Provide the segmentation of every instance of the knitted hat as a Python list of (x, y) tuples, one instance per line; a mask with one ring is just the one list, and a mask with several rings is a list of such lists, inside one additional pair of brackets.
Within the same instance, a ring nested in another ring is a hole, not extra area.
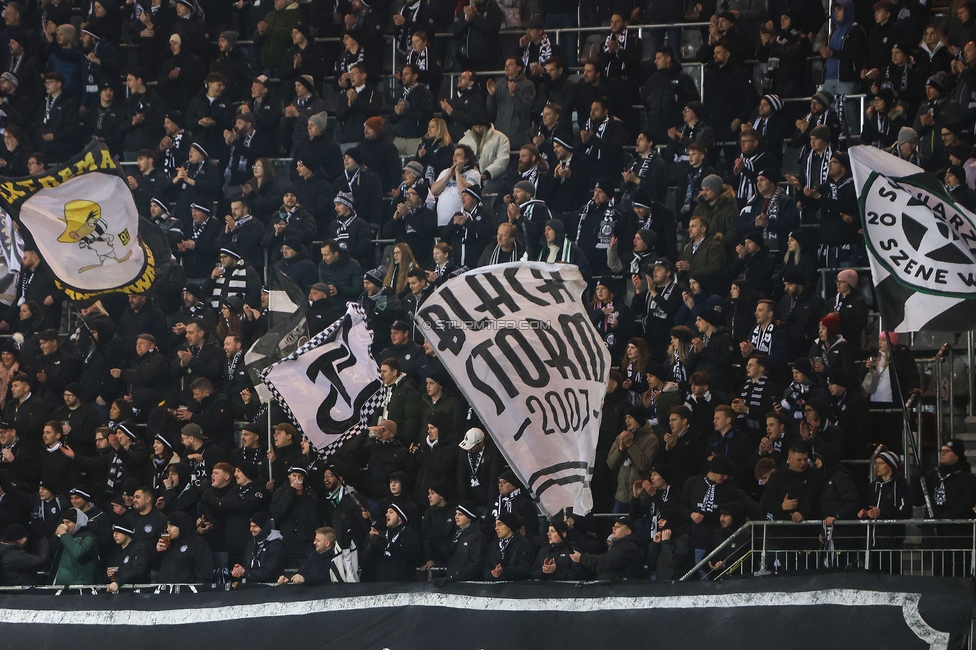
[(781, 178), (779, 171), (774, 168), (769, 167), (761, 170), (757, 175), (762, 176), (775, 185), (780, 182)]
[(721, 177), (715, 174), (710, 174), (703, 179), (701, 183), (701, 187), (710, 189), (713, 193), (720, 194), (724, 183)]
[(118, 523), (113, 525), (112, 530), (114, 532), (118, 532), (131, 537), (135, 536), (135, 531), (134, 527), (130, 524), (126, 523)]
[(858, 273), (852, 269), (844, 269), (837, 273), (837, 280), (846, 282), (855, 288), (858, 286), (859, 278)]
[(480, 203), (482, 200), (482, 189), (479, 185), (473, 184), (467, 187), (462, 193), (467, 194), (471, 196), (476, 199)]
[(311, 116), (308, 121), (321, 131), (324, 132), (326, 128), (328, 120), (328, 114), (326, 111), (322, 111)]
[(762, 99), (765, 99), (770, 105), (774, 112), (780, 111), (783, 107), (783, 102), (778, 95), (774, 94), (767, 94), (762, 96)]
[(3, 540), (10, 542), (17, 541), (28, 537), (29, 533), (28, 529), (24, 525), (17, 523), (10, 523), (4, 531)]
[(895, 332), (887, 332), (882, 331), (879, 335), (879, 340), (888, 340), (891, 345), (898, 345), (899, 339), (899, 335)]
[(840, 316), (834, 313), (831, 313), (821, 319), (820, 324), (823, 325), (831, 336), (836, 336), (839, 330), (840, 322)]
[(496, 521), (500, 521), (513, 531), (518, 531), (521, 527), (518, 516), (514, 513), (502, 509), (496, 517)]
[(851, 169), (849, 156), (846, 152), (836, 151), (832, 154), (832, 159), (837, 161), (844, 169), (849, 171)]
[(919, 137), (917, 132), (912, 128), (904, 125), (899, 131), (897, 141), (897, 145), (900, 146), (914, 140), (918, 140)]
[(237, 251), (232, 248), (228, 247), (223, 247), (219, 249), (219, 254), (228, 256), (233, 258), (236, 260), (241, 260), (241, 255)]
[(353, 160), (359, 165), (362, 165), (363, 159), (363, 154), (362, 150), (358, 147), (352, 147), (345, 152), (344, 155), (349, 157)]
[(947, 168), (947, 173), (951, 174), (962, 184), (966, 185), (966, 174), (964, 168), (960, 165), (952, 165)]
[(81, 383), (77, 382), (70, 382), (65, 386), (64, 391), (73, 395), (78, 396), (82, 388)]
[(624, 414), (632, 417), (637, 422), (639, 426), (643, 426), (647, 423), (648, 417), (647, 409), (642, 405), (635, 405), (628, 407)]
[(219, 38), (225, 39), (231, 47), (236, 47), (238, 37), (237, 33), (233, 31), (228, 30), (220, 33)]
[(559, 145), (565, 149), (570, 152), (574, 152), (574, 144), (572, 140), (560, 136), (556, 136), (552, 139), (554, 143)]
[(829, 107), (833, 104), (834, 98), (833, 94), (825, 90), (821, 90), (814, 94), (811, 98), (821, 103), (825, 107)]
[(926, 85), (934, 88), (939, 91), (940, 95), (944, 95), (946, 90), (946, 79), (947, 75), (945, 71), (940, 70), (928, 78)]
[(446, 500), (451, 498), (452, 494), (451, 483), (448, 479), (442, 479), (432, 483), (428, 489), (439, 495)]
[(524, 180), (518, 182), (514, 185), (513, 189), (518, 189), (525, 192), (534, 197), (536, 192), (536, 186), (530, 181)]
[(372, 130), (378, 134), (382, 134), (385, 130), (385, 124), (383, 118), (378, 116), (373, 116), (364, 121), (364, 125)]
[(205, 158), (209, 158), (209, 155), (207, 151), (201, 144), (197, 142), (193, 142), (191, 145), (191, 149), (195, 149), (199, 151)]
[(961, 459), (965, 459), (966, 455), (965, 452), (966, 450), (964, 441), (958, 438), (953, 438), (948, 440), (944, 444), (944, 446), (948, 447)]
[(689, 327), (681, 325), (672, 328), (670, 334), (681, 342), (687, 345), (691, 343), (695, 335), (693, 331)]
[(727, 456), (721, 455), (716, 455), (710, 460), (708, 467), (708, 471), (715, 474), (725, 475), (727, 476), (734, 473), (734, 466), (731, 460)]
[(17, 77), (13, 73), (9, 72), (3, 72), (0, 76), (3, 79), (7, 81), (15, 88), (17, 88), (19, 83)]
[(381, 265), (376, 268), (366, 272), (364, 275), (364, 279), (369, 281), (377, 286), (382, 287), (384, 283), (384, 279), (387, 269)]
[(878, 457), (891, 467), (893, 470), (897, 470), (900, 464), (900, 460), (897, 454), (893, 452), (889, 451), (884, 451), (880, 453), (879, 452)]
[(271, 518), (268, 512), (264, 511), (259, 511), (250, 516), (250, 522), (255, 524), (259, 526), (260, 528), (264, 528), (269, 522)]
[(351, 209), (355, 210), (355, 200), (354, 195), (350, 192), (345, 192), (341, 191), (336, 194), (334, 200), (334, 204), (341, 204), (345, 205)]
[(198, 210), (205, 213), (209, 215), (212, 214), (212, 208), (206, 205), (197, 203), (191, 203), (191, 210)]
[(724, 323), (724, 319), (720, 313), (713, 309), (705, 309), (698, 313), (698, 318), (700, 318), (707, 323), (715, 327), (721, 327)]
[(404, 171), (409, 171), (414, 174), (417, 178), (422, 178), (424, 175), (424, 166), (419, 162), (415, 160), (411, 160), (404, 165), (402, 169)]
[(643, 228), (638, 231), (637, 235), (644, 243), (648, 249), (653, 249), (656, 244), (657, 235), (652, 229)]
[(654, 376), (662, 381), (667, 381), (668, 377), (668, 373), (666, 367), (662, 364), (651, 364), (646, 367), (645, 372), (646, 375)]
[(684, 106), (694, 112), (697, 118), (701, 120), (704, 115), (704, 106), (702, 102), (697, 100), (693, 100), (686, 103)]
[(756, 244), (761, 248), (765, 247), (763, 231), (759, 230), (755, 230), (745, 234), (743, 237), (744, 242), (747, 241), (751, 241)]
[(466, 501), (458, 504), (456, 510), (460, 512), (473, 521), (480, 519), (477, 513), (477, 505), (472, 501)]
[(254, 463), (248, 462), (241, 462), (237, 467), (249, 480), (254, 481), (259, 477), (259, 468)]
[(603, 191), (610, 196), (612, 197), (616, 188), (616, 183), (614, 179), (610, 177), (605, 177), (598, 180), (594, 185), (594, 190), (598, 189)]
[(812, 364), (808, 358), (803, 357), (796, 360), (793, 364), (793, 370), (799, 372), (809, 378), (813, 376)]
[(387, 508), (395, 511), (403, 523), (409, 523), (409, 519), (406, 514), (402, 506), (396, 502), (392, 502)]
[(964, 142), (957, 141), (948, 147), (948, 155), (962, 162), (968, 160), (972, 155), (972, 147)]
[(314, 80), (312, 76), (307, 74), (303, 74), (295, 77), (295, 81), (305, 86), (310, 93), (315, 93), (315, 84)]
[(824, 125), (819, 125), (810, 130), (810, 137), (815, 137), (821, 140), (827, 141), (829, 142), (831, 140), (832, 136), (831, 132), (828, 126)]

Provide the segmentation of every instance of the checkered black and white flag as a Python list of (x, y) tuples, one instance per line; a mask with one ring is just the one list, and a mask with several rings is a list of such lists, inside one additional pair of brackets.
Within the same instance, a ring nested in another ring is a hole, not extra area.
[(348, 302), (346, 314), (293, 353), (262, 371), (261, 378), (295, 425), (319, 451), (320, 457), (328, 457), (346, 441), (366, 430), (368, 419), (385, 400), (386, 388), (380, 380), (378, 366), (369, 351), (373, 334), (367, 329), (365, 314), (358, 304)]

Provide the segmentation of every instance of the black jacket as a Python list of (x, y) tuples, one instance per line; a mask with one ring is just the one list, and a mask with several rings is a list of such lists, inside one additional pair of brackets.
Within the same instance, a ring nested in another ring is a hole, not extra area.
[(280, 531), (272, 529), (272, 523), (270, 520), (257, 536), (250, 539), (246, 547), (242, 564), (245, 570), (245, 577), (252, 582), (275, 582), (284, 572), (285, 564), (285, 548)]
[(118, 575), (115, 580), (119, 585), (134, 584), (145, 584), (150, 582), (150, 559), (155, 553), (155, 549), (150, 550), (143, 543), (132, 541), (125, 549), (117, 545), (113, 554), (108, 557), (109, 566), (118, 566)]
[(634, 534), (630, 534), (622, 538), (613, 540), (607, 553), (598, 555), (586, 553), (582, 554), (579, 564), (595, 572), (598, 580), (616, 580), (632, 578), (640, 578), (644, 576), (643, 561), (643, 555)]
[(196, 528), (190, 517), (184, 513), (176, 513), (175, 517), (180, 531), (180, 538), (172, 540), (169, 548), (161, 554), (158, 581), (165, 584), (182, 583), (211, 583), (214, 577), (213, 554), (211, 548), (203, 538), (197, 534)]
[(364, 581), (389, 582), (408, 582), (414, 580), (416, 570), (421, 564), (423, 552), (420, 536), (411, 525), (402, 524), (394, 529), (389, 529), (383, 534), (371, 535), (365, 552)]
[(48, 538), (40, 538), (38, 545), (38, 553), (34, 554), (5, 542), (0, 542), (0, 584), (7, 586), (26, 586), (38, 584), (38, 577), (37, 572), (48, 564), (50, 556), (50, 544)]
[(648, 78), (642, 90), (642, 99), (647, 111), (649, 128), (656, 144), (665, 144), (668, 140), (668, 128), (680, 128), (682, 121), (682, 109), (690, 101), (699, 99), (699, 92), (692, 79), (677, 62), (668, 69), (658, 70)]
[(478, 524), (474, 522), (466, 528), (457, 533), (452, 543), (452, 550), (447, 566), (447, 579), (453, 581), (476, 580), (480, 579), (485, 562), (485, 558), (487, 542)]
[[(532, 565), (534, 552), (531, 542), (515, 531), (503, 552), (500, 545), (503, 540), (495, 539), (488, 544), (482, 575), (482, 579), (488, 582), (529, 580), (532, 576)], [(491, 572), (499, 564), (504, 568), (500, 578), (495, 578)]]
[[(546, 546), (539, 550), (533, 565), (532, 578), (537, 580), (552, 581), (575, 581), (583, 578), (583, 572), (580, 563), (573, 562), (569, 557), (573, 550), (568, 543), (563, 542), (555, 545)], [(544, 561), (555, 560), (556, 568), (555, 573), (544, 573), (543, 568)]]
[(306, 488), (300, 496), (291, 486), (286, 484), (276, 489), (272, 497), (270, 513), (281, 533), (288, 565), (296, 565), (306, 558), (312, 547), (315, 531), (320, 524), (317, 514), (317, 499), (315, 493)]
[(423, 516), (422, 529), (424, 560), (435, 562), (435, 566), (444, 566), (453, 551), (453, 545), (456, 526), (454, 515), (455, 511), (449, 504), (442, 507), (428, 507)]

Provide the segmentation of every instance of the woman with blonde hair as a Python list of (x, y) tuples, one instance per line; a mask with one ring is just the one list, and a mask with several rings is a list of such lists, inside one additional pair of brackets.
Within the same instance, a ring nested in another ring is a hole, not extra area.
[(427, 133), (422, 139), (417, 151), (417, 157), (419, 161), (425, 168), (424, 176), (431, 185), (443, 170), (451, 166), (453, 162), (454, 145), (446, 122), (443, 118), (434, 118), (429, 121)]
[(384, 279), (384, 286), (392, 288), (397, 295), (402, 298), (409, 289), (407, 283), (407, 274), (413, 269), (418, 267), (415, 257), (409, 245), (401, 242), (397, 244), (393, 247), (391, 263)]

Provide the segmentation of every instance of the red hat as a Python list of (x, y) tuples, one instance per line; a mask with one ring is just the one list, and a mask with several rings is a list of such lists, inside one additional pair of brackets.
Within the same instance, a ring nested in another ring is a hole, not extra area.
[(831, 336), (836, 336), (838, 332), (841, 320), (839, 315), (835, 313), (831, 313), (820, 320), (820, 324), (824, 326)]
[(375, 117), (371, 117), (365, 121), (365, 125), (371, 129), (378, 134), (382, 134), (385, 130), (385, 126), (383, 118), (378, 116), (373, 116)]

